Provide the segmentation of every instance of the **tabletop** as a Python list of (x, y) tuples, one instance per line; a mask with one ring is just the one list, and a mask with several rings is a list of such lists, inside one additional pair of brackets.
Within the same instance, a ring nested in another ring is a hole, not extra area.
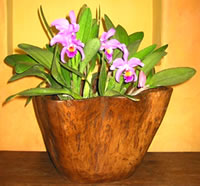
[(133, 185), (144, 186), (200, 186), (200, 152), (148, 152), (145, 156), (141, 164), (137, 168), (133, 175), (127, 179), (120, 181), (110, 183), (90, 184), (78, 184), (70, 182), (67, 178), (62, 177), (58, 172), (52, 163), (49, 157), (47, 152), (28, 152), (6, 151), (0, 151), (0, 185), (2, 186), (6, 185), (23, 186), (27, 185), (40, 186), (62, 186), (66, 185), (73, 186), (115, 186), (123, 185), (122, 186), (128, 185), (135, 186)]

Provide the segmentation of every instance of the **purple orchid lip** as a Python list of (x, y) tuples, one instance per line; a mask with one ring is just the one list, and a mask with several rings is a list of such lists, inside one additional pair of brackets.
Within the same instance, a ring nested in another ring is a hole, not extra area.
[(73, 58), (77, 53), (79, 51), (82, 57), (82, 61), (85, 57), (83, 49), (84, 45), (81, 41), (76, 39), (76, 32), (80, 31), (79, 30), (79, 26), (76, 22), (76, 17), (74, 11), (70, 11), (69, 15), (71, 23), (70, 25), (67, 19), (58, 19), (52, 22), (51, 26), (55, 26), (57, 30), (59, 30), (58, 34), (53, 37), (50, 42), (50, 44), (51, 46), (57, 43), (60, 43), (63, 47), (60, 54), (61, 60), (64, 63), (66, 63), (65, 59), (65, 53), (69, 58)]

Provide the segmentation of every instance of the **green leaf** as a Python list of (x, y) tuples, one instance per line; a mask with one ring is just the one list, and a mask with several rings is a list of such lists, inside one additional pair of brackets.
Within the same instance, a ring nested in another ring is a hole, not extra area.
[[(29, 104), (32, 99), (32, 96), (29, 96), (26, 101), (25, 106), (24, 104), (25, 107)], [(45, 83), (45, 81), (41, 81), (43, 82), (39, 83), (39, 86), (38, 84), (36, 88), (40, 88), (41, 85)]]
[(104, 96), (121, 96), (120, 92), (118, 92), (114, 90), (109, 90), (105, 92)]
[(129, 36), (129, 40), (127, 48), (129, 52), (129, 57), (128, 57), (129, 59), (132, 58), (137, 51), (139, 47), (141, 42), (142, 42), (144, 35), (144, 33), (142, 32), (137, 32), (135, 33), (134, 33)]
[(88, 37), (88, 40), (98, 37), (99, 31), (99, 25), (96, 20), (95, 18), (93, 21), (93, 22), (91, 31)]
[(119, 92), (114, 90), (110, 90), (106, 92), (105, 91), (105, 96), (115, 96), (124, 97), (129, 99), (133, 101), (139, 101), (139, 99), (134, 97), (134, 96), (127, 95), (123, 95)]
[(80, 17), (81, 19), (82, 15), (86, 8), (88, 8), (86, 4), (85, 4), (80, 8), (77, 18), (77, 19), (78, 24), (80, 21)]
[(102, 58), (102, 60), (99, 79), (98, 85), (98, 88), (100, 96), (104, 96), (105, 89), (106, 85), (107, 75), (106, 67), (106, 63), (104, 59), (104, 55)]
[(19, 79), (29, 76), (34, 76), (39, 77), (45, 80), (50, 84), (50, 82), (47, 76), (44, 74), (47, 74), (39, 69), (41, 68), (37, 66), (33, 66), (33, 67), (27, 70), (22, 73), (18, 74), (14, 74), (9, 80), (8, 82), (12, 82)]
[(80, 28), (78, 32), (77, 33), (77, 39), (81, 40), (84, 44), (85, 43), (87, 42), (91, 31), (92, 25), (92, 16), (90, 8), (85, 8), (80, 18), (79, 24)]
[(35, 60), (43, 66), (49, 70), (51, 68), (51, 64), (53, 57), (53, 52), (52, 54), (49, 50), (40, 48), (39, 47), (27, 44), (19, 44), (18, 47), (24, 51), (29, 55)]
[(10, 55), (8, 56), (4, 59), (5, 63), (13, 67), (17, 66), (16, 65), (16, 64), (24, 62), (28, 64), (26, 65), (31, 64), (33, 64), (34, 65), (38, 63), (32, 58), (26, 54), (12, 54), (14, 55)]
[(80, 73), (83, 73), (87, 65), (97, 53), (101, 45), (101, 44), (98, 38), (96, 38), (89, 40), (86, 44), (84, 50), (85, 55), (85, 59), (80, 63)]
[(106, 91), (108, 91), (114, 89), (116, 82), (115, 77), (113, 77), (109, 72), (108, 74), (107, 80), (107, 84)]
[(44, 67), (35, 62), (28, 62), (20, 61), (22, 62), (18, 62), (15, 67), (16, 74), (17, 73), (22, 73), (26, 71), (34, 66), (38, 66), (38, 68), (41, 67), (39, 68), (44, 69)]
[(104, 18), (106, 30), (107, 31), (112, 28), (115, 28), (114, 24), (112, 22), (108, 16), (106, 15), (104, 15)]
[(141, 60), (143, 60), (145, 57), (151, 53), (152, 53), (152, 52), (156, 47), (156, 45), (154, 44), (152, 45), (147, 47), (139, 51), (132, 56), (138, 58)]
[(72, 72), (77, 75), (81, 77), (82, 78), (86, 77), (85, 76), (77, 70), (71, 67), (66, 63), (64, 63), (60, 62), (61, 66), (62, 66), (71, 72)]
[(57, 57), (56, 57), (57, 55), (58, 45), (56, 45), (54, 52), (53, 60), (51, 69), (51, 73), (53, 77), (54, 77), (57, 82), (66, 87), (67, 87), (67, 84), (64, 79), (62, 75), (60, 63), (57, 61)]
[[(67, 87), (71, 87), (71, 72), (62, 66), (61, 67), (61, 73), (63, 78), (66, 83)], [(62, 63), (61, 61), (60, 64)]]
[(149, 82), (155, 73), (155, 68), (153, 68), (149, 73), (146, 79), (146, 85), (150, 84), (149, 83)]
[(129, 44), (133, 43), (138, 40), (143, 40), (144, 34), (143, 32), (136, 32), (130, 35), (129, 36)]
[(155, 52), (160, 52), (164, 51), (168, 48), (168, 44), (167, 44), (163, 46), (162, 46), (154, 51)]
[(164, 56), (167, 54), (165, 51), (157, 51), (159, 52), (154, 52), (149, 55), (143, 60), (144, 66), (142, 69), (145, 74), (148, 75), (149, 73), (154, 67), (162, 58)]
[(4, 103), (6, 103), (12, 99), (17, 96), (39, 96), (50, 95), (65, 94), (69, 95), (76, 99), (81, 99), (82, 97), (78, 95), (67, 89), (63, 89), (47, 88), (31, 88), (33, 89), (28, 89), (20, 92), (16, 94), (10, 96), (6, 99)]
[(120, 25), (119, 24), (116, 28), (116, 31), (114, 36), (112, 37), (116, 39), (121, 43), (122, 43), (126, 45), (128, 45), (129, 41), (129, 38), (127, 33), (125, 29)]
[(149, 83), (150, 87), (166, 86), (170, 86), (179, 84), (184, 82), (190, 79), (196, 72), (196, 70), (192, 68), (186, 67), (177, 67), (179, 68), (174, 68), (166, 69), (155, 74), (151, 79)]

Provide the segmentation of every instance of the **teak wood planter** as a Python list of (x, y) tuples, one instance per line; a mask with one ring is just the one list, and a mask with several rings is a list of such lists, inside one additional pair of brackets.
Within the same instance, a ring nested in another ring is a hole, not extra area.
[(135, 102), (126, 98), (118, 97), (99, 97), (82, 100), (72, 100), (64, 101), (54, 100), (49, 96), (34, 97), (33, 101), (35, 111), (44, 140), (47, 149), (54, 164), (60, 172), (74, 182), (86, 183), (107, 182), (123, 179), (129, 177), (134, 171), (136, 167), (141, 161), (145, 154), (165, 114), (170, 98), (172, 92), (172, 88), (161, 87), (159, 88), (146, 90), (137, 96), (141, 101)]

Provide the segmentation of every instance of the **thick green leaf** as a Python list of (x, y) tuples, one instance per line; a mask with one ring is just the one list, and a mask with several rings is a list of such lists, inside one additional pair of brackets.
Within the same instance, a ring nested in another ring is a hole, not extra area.
[(119, 97), (117, 96), (121, 97), (125, 97), (133, 101), (139, 101), (139, 99), (134, 97), (134, 96), (127, 95), (123, 95), (119, 92), (114, 90), (110, 90), (106, 92), (105, 91), (105, 96), (115, 96)]
[(153, 51), (156, 47), (156, 45), (154, 44), (152, 45), (147, 47), (139, 51), (132, 56), (138, 58), (141, 60), (142, 60), (148, 55), (153, 52)]
[(114, 24), (112, 22), (108, 16), (106, 15), (104, 15), (104, 18), (106, 30), (107, 31), (112, 28), (115, 28)]
[(109, 90), (105, 92), (104, 96), (121, 96), (120, 92), (118, 92), (114, 90)]
[(128, 45), (129, 41), (129, 38), (127, 33), (125, 29), (120, 25), (119, 24), (116, 28), (116, 31), (114, 36), (112, 37), (116, 39), (121, 43), (122, 43), (126, 45)]
[(67, 82), (66, 84), (65, 80), (62, 75), (61, 68), (59, 61), (58, 61), (56, 56), (57, 56), (58, 45), (56, 45), (54, 53), (52, 65), (51, 69), (51, 73), (53, 77), (54, 77), (57, 82), (66, 87), (67, 87)]
[(129, 52), (129, 56), (128, 59), (132, 58), (135, 54), (137, 51), (142, 40), (138, 40), (134, 42), (133, 43), (128, 45), (127, 48)]
[(76, 99), (81, 99), (82, 97), (78, 95), (67, 89), (63, 89), (47, 88), (31, 88), (33, 89), (28, 89), (20, 92), (16, 94), (9, 96), (5, 101), (5, 103), (9, 101), (15, 97), (18, 96), (38, 96), (47, 95), (51, 95), (66, 94), (71, 96)]
[(177, 67), (179, 68), (174, 68), (166, 69), (155, 74), (151, 79), (149, 83), (150, 87), (166, 86), (170, 86), (179, 84), (184, 82), (190, 79), (196, 72), (196, 70), (192, 68), (186, 67)]
[(81, 77), (82, 78), (86, 77), (85, 76), (77, 70), (76, 70), (68, 65), (69, 64), (65, 63), (60, 62), (61, 66), (62, 66), (71, 72), (72, 72), (77, 75)]
[[(29, 104), (32, 99), (32, 96), (29, 96), (26, 101), (25, 106), (24, 104), (25, 107)], [(40, 88), (45, 82), (46, 81), (42, 81), (43, 82), (39, 83), (39, 86), (38, 84), (36, 88)]]
[(129, 57), (128, 57), (129, 59), (132, 58), (137, 51), (143, 39), (144, 35), (144, 33), (142, 32), (137, 32), (132, 34), (127, 38), (129, 38), (129, 42), (128, 43), (127, 48), (129, 52)]
[(45, 80), (50, 84), (50, 82), (47, 76), (46, 77), (46, 73), (40, 70), (40, 67), (36, 66), (33, 66), (33, 67), (27, 70), (22, 73), (18, 74), (14, 74), (9, 80), (9, 82), (12, 82), (19, 79), (29, 76), (34, 76), (39, 77)]
[(17, 73), (22, 73), (28, 70), (29, 68), (30, 70), (33, 66), (37, 66), (39, 69), (39, 66), (41, 70), (44, 70), (44, 67), (39, 64), (35, 62), (28, 62), (20, 61), (22, 62), (18, 62), (15, 67), (16, 74)]
[(51, 67), (51, 65), (53, 57), (53, 53), (46, 49), (39, 48), (39, 47), (27, 44), (19, 44), (18, 47), (24, 51), (39, 63), (43, 66), (49, 70)]
[(99, 24), (98, 24), (96, 19), (94, 20), (93, 21), (92, 28), (90, 33), (88, 37), (88, 40), (90, 40), (90, 39), (98, 37), (99, 31)]
[(101, 44), (98, 38), (96, 38), (89, 40), (86, 44), (85, 49), (84, 47), (85, 58), (80, 64), (80, 73), (83, 73), (85, 69), (88, 64), (97, 53), (101, 45)]
[(157, 51), (159, 52), (154, 52), (149, 55), (143, 60), (144, 66), (142, 69), (145, 74), (148, 75), (149, 73), (154, 67), (162, 58), (164, 56), (167, 54), (165, 51)]
[(146, 79), (146, 85), (150, 84), (149, 83), (149, 82), (155, 73), (155, 68), (153, 68), (149, 73)]
[(163, 46), (162, 46), (154, 51), (155, 52), (160, 52), (164, 51), (168, 48), (168, 44), (167, 44)]
[(130, 35), (129, 36), (129, 44), (133, 43), (138, 40), (142, 40), (144, 36), (144, 33), (142, 32), (136, 32)]
[(16, 67), (17, 64), (22, 63), (26, 63), (28, 67), (29, 65), (31, 66), (36, 65), (34, 64), (38, 64), (37, 63), (34, 59), (29, 56), (25, 54), (12, 54), (14, 55), (10, 55), (8, 56), (4, 59), (5, 63), (13, 67)]
[(88, 40), (92, 27), (92, 16), (90, 8), (85, 8), (82, 14), (81, 15), (79, 23), (80, 27), (80, 29), (77, 33), (77, 38), (83, 42), (84, 43), (86, 43)]
[[(61, 67), (61, 73), (63, 78), (66, 83), (67, 87), (71, 87), (71, 72), (62, 66)], [(62, 63), (61, 61), (60, 64)]]
[(100, 72), (99, 80), (98, 84), (98, 88), (100, 96), (104, 96), (105, 89), (106, 85), (107, 75), (106, 66), (106, 62), (104, 60), (104, 55), (102, 58), (102, 62)]
[(89, 7), (85, 4), (80, 8), (77, 18), (77, 22), (79, 23), (80, 21), (80, 17), (81, 19), (82, 15), (86, 8), (87, 8)]

